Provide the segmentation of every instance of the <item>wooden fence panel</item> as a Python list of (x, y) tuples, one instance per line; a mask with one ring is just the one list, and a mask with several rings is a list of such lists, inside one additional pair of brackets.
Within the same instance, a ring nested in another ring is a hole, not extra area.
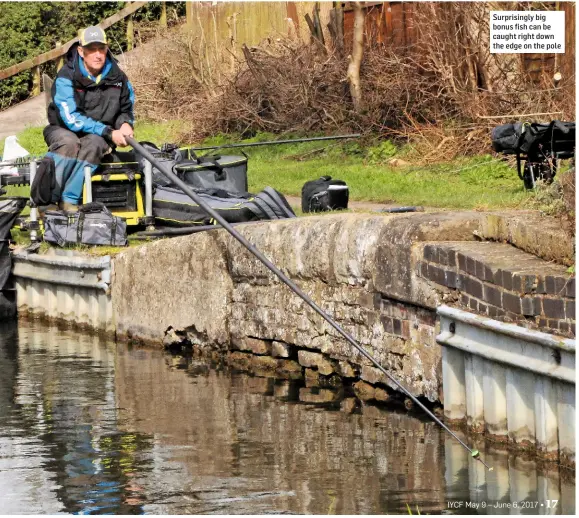
[[(417, 42), (417, 33), (414, 20), (414, 5), (410, 2), (374, 2), (366, 4), (365, 39), (366, 43), (380, 43), (400, 51), (411, 48), (413, 44)], [(535, 81), (539, 82), (544, 75), (552, 76), (555, 71), (560, 71), (565, 79), (575, 76), (575, 2), (552, 2), (545, 5), (553, 8), (557, 7), (565, 12), (566, 40), (566, 52), (562, 54), (520, 54), (521, 62), (524, 70), (528, 72)], [(353, 11), (347, 5), (344, 15), (344, 29), (345, 47), (349, 53), (352, 44), (353, 24)]]
[(232, 24), (235, 15), (236, 33), (236, 40), (235, 45), (238, 49), (244, 44), (248, 46), (256, 45), (267, 36), (277, 33), (286, 35), (288, 31), (288, 2), (224, 2), (213, 5), (209, 2), (193, 2), (190, 9), (191, 13), (189, 23), (194, 34), (199, 34), (207, 43), (230, 46), (231, 29), (228, 23)]
[(522, 61), (524, 69), (536, 82), (540, 82), (542, 77), (546, 76), (550, 80), (556, 71), (561, 72), (564, 78), (574, 77), (575, 73), (575, 3), (571, 2), (558, 2), (547, 4), (551, 7), (555, 7), (558, 3), (559, 10), (565, 11), (565, 54), (547, 54), (543, 53), (535, 54), (522, 54)]
[[(416, 34), (414, 28), (412, 3), (404, 2), (376, 2), (365, 6), (366, 13), (365, 28), (366, 42), (383, 44), (400, 49), (410, 46), (415, 42)], [(344, 15), (344, 35), (346, 48), (350, 50), (353, 31), (353, 11), (346, 8)]]
[[(316, 2), (290, 2), (296, 5), (296, 10), (298, 18), (298, 22), (299, 26), (298, 30), (298, 34), (302, 41), (306, 42), (310, 41), (310, 31), (306, 22), (305, 21), (305, 15), (308, 14), (311, 16)], [(331, 41), (331, 37), (327, 28), (330, 18), (330, 12), (333, 8), (333, 2), (319, 2), (320, 10), (320, 17), (324, 38), (327, 43)]]

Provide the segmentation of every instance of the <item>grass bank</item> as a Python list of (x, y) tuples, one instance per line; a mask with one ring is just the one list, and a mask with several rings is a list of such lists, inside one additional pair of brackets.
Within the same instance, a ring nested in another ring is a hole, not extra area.
[[(256, 192), (269, 185), (288, 195), (300, 196), (304, 182), (326, 175), (346, 181), (349, 185), (352, 200), (459, 209), (484, 209), (525, 208), (534, 195), (525, 190), (513, 167), (502, 160), (488, 155), (465, 158), (426, 166), (415, 165), (422, 159), (410, 146), (400, 149), (390, 143), (335, 142), (330, 141), (250, 148), (244, 149), (249, 158), (249, 191)], [(135, 133), (140, 141), (146, 140), (159, 144), (177, 141), (180, 128), (179, 121), (162, 124), (138, 124)], [(19, 143), (35, 155), (47, 152), (42, 136), (42, 128), (29, 128), (18, 135)], [(230, 136), (218, 136), (202, 142), (206, 145), (220, 145), (235, 140)], [(246, 142), (275, 140), (276, 136), (263, 134)], [(10, 188), (10, 194), (26, 194), (26, 188)], [(240, 154), (240, 150), (223, 151), (219, 153)]]

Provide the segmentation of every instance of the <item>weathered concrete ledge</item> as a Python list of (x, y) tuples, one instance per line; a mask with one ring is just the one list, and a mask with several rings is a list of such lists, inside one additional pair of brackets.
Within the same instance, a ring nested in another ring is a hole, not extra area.
[(12, 271), (16, 292), (16, 300), (19, 317), (39, 318), (70, 325), (80, 329), (90, 330), (114, 336), (115, 329), (109, 292), (111, 263), (110, 256), (96, 257), (74, 251), (51, 248), (44, 254), (29, 253), (24, 249), (12, 252), (13, 266)]
[[(419, 275), (415, 248), (420, 242), (474, 240), (473, 231), (480, 227), (481, 214), (469, 213), (416, 214), (409, 216), (355, 215), (329, 215), (238, 227), (246, 236), (353, 336), (416, 394), (434, 401), (440, 399), (440, 351), (435, 342), (435, 308), (442, 303), (445, 292)], [(321, 353), (338, 367), (341, 361), (363, 380), (383, 386), (390, 384), (326, 324), (226, 232), (216, 231), (159, 242), (118, 254), (113, 261), (112, 297), (117, 333), (121, 336), (157, 343), (182, 337), (195, 344), (210, 348), (233, 349), (268, 354), (273, 344), (295, 349), (292, 354), (303, 366), (303, 357), (297, 357), (297, 349)]]
[(573, 265), (575, 261), (575, 240), (570, 238), (568, 234), (562, 229), (560, 223), (553, 218), (544, 217), (537, 211), (514, 211), (488, 214), (481, 220), (481, 227), (477, 234), (484, 239), (508, 243), (527, 253), (532, 254), (546, 261), (552, 261), (558, 264), (569, 266)]

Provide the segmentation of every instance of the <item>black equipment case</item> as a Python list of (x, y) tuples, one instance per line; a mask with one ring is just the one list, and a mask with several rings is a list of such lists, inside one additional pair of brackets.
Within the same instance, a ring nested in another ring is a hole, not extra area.
[[(179, 178), (192, 187), (200, 189), (218, 189), (232, 193), (246, 193), (248, 189), (247, 171), (248, 155), (239, 156), (229, 155), (215, 155), (197, 156), (191, 149), (179, 149), (174, 145), (165, 143), (160, 150), (153, 144), (148, 142), (140, 142), (159, 161), (170, 167)], [(153, 166), (153, 183), (157, 186), (166, 187), (172, 185), (162, 173)], [(140, 170), (144, 170), (144, 159), (140, 158)]]
[(247, 192), (248, 188), (247, 169), (248, 159), (246, 155), (242, 156), (226, 156), (216, 155), (214, 156), (205, 156), (193, 158), (187, 158), (179, 162), (175, 165), (174, 170), (177, 174), (184, 182), (193, 187), (201, 189), (219, 189), (234, 193), (237, 192)]
[[(534, 189), (537, 179), (551, 183), (558, 169), (557, 160), (573, 158), (575, 154), (575, 122), (567, 122), (553, 121), (549, 123), (514, 123), (497, 126), (491, 132), (492, 145), (494, 150), (506, 154), (515, 154), (517, 159), (517, 171), (520, 178), (524, 183), (526, 189)], [(522, 172), (521, 167), (523, 159), (525, 161)]]
[(349, 189), (345, 181), (339, 180), (333, 180), (331, 176), (323, 176), (316, 180), (306, 182), (302, 188), (302, 211), (305, 213), (347, 209), (349, 198)]
[(27, 204), (28, 198), (24, 197), (9, 197), (5, 198), (0, 198), (0, 320), (7, 317), (11, 317), (16, 313), (15, 292), (11, 276), (12, 264), (12, 258), (9, 246), (11, 238), (11, 229), (15, 223), (20, 213)]

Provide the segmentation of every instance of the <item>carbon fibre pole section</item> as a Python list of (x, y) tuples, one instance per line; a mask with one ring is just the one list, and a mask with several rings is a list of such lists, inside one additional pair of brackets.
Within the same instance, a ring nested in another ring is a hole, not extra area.
[(471, 455), (475, 459), (480, 461), (487, 469), (492, 470), (480, 457), (478, 450), (472, 449), (467, 445), (451, 430), (441, 421), (422, 403), (381, 366), (377, 360), (368, 352), (349, 334), (345, 331), (290, 279), (229, 223), (216, 211), (212, 208), (192, 189), (163, 164), (159, 163), (153, 155), (131, 137), (125, 137), (126, 141), (141, 155), (148, 160), (158, 169), (174, 184), (178, 187), (213, 218), (230, 234), (238, 241), (319, 315), (335, 330), (365, 357), (369, 360), (405, 394), (416, 404), (433, 420), (459, 442)]

